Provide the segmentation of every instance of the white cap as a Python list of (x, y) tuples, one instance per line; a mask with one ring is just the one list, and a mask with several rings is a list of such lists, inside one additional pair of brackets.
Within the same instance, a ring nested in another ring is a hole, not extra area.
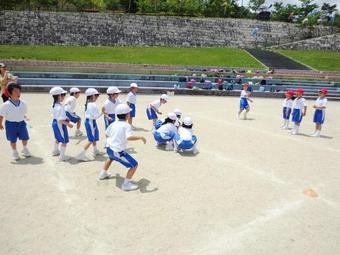
[(78, 88), (74, 87), (70, 89), (70, 93), (77, 93), (81, 91), (78, 89)]
[(177, 120), (177, 116), (176, 115), (174, 112), (169, 112), (171, 113), (168, 113), (167, 117), (172, 120)]
[(130, 86), (130, 88), (138, 88), (138, 84), (136, 83), (131, 83)]
[(168, 95), (164, 94), (162, 94), (160, 98), (161, 99), (166, 100), (164, 101), (169, 101), (169, 99)]
[(128, 114), (132, 109), (126, 104), (120, 104), (116, 107), (115, 112), (117, 115), (122, 114)]
[(177, 116), (180, 115), (182, 115), (182, 113), (180, 109), (175, 109), (174, 112)]
[(6, 67), (7, 66), (3, 63), (0, 63), (0, 68)]
[(183, 124), (187, 126), (191, 126), (193, 123), (191, 118), (189, 117), (185, 117), (183, 120)]
[(52, 95), (58, 95), (65, 94), (68, 92), (63, 89), (64, 88), (58, 87), (53, 87), (50, 91), (49, 93)]
[(106, 94), (117, 94), (121, 92), (118, 88), (114, 86), (110, 86), (110, 88), (109, 86), (106, 92), (108, 93)]
[(96, 89), (92, 88), (88, 88), (85, 92), (85, 95), (88, 96), (99, 95), (99, 93)]

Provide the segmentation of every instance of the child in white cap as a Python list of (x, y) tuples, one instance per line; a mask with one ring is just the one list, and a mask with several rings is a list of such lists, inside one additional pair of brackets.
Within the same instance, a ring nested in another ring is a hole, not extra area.
[(130, 86), (130, 91), (127, 96), (127, 104), (131, 109), (131, 111), (128, 118), (128, 122), (131, 126), (132, 124), (133, 118), (135, 118), (136, 114), (136, 102), (138, 87), (137, 83), (131, 83)]
[(105, 100), (104, 105), (102, 108), (102, 112), (104, 115), (105, 129), (112, 123), (115, 121), (115, 110), (117, 106), (117, 105), (121, 104), (121, 102), (119, 98), (118, 99), (120, 92), (121, 94), (121, 90), (114, 86), (110, 86), (112, 87), (108, 87), (107, 92), (108, 98)]
[(156, 100), (150, 103), (146, 110), (147, 115), (148, 119), (153, 121), (153, 127), (154, 127), (157, 120), (158, 120), (158, 115), (156, 114), (162, 114), (159, 110), (159, 109), (161, 105), (166, 103), (169, 101), (169, 97), (165, 94), (162, 94), (159, 99)]
[[(176, 127), (179, 127), (181, 124), (180, 119), (182, 115), (182, 114), (181, 110), (177, 109), (176, 108), (173, 112), (176, 114), (177, 118), (176, 123), (175, 122)], [(154, 127), (156, 131), (159, 127), (163, 126), (162, 125), (165, 120), (166, 119), (158, 119), (156, 122)]]
[(156, 130), (155, 130), (153, 134), (158, 146), (162, 144), (166, 144), (166, 150), (172, 150), (174, 149), (173, 140), (178, 131), (177, 132), (177, 128), (175, 124), (177, 120), (177, 117), (175, 113), (171, 112), (172, 113), (168, 113), (167, 117), (160, 127)]
[(21, 92), (21, 86), (17, 84), (13, 83), (8, 85), (7, 89), (9, 97), (9, 100), (2, 104), (0, 108), (0, 130), (4, 130), (3, 121), (5, 119), (6, 138), (10, 143), (12, 150), (12, 156), (14, 160), (19, 160), (19, 155), (16, 144), (18, 138), (22, 141), (23, 147), (22, 154), (26, 157), (30, 157), (31, 155), (27, 147), (29, 136), (27, 128), (27, 125), (25, 121), (27, 112), (27, 106), (24, 101), (20, 100)]
[(96, 102), (99, 96), (99, 92), (95, 89), (94, 88), (90, 88), (85, 91), (86, 98), (87, 96), (85, 107), (85, 126), (87, 135), (88, 143), (84, 146), (84, 150), (76, 157), (80, 161), (87, 161), (89, 160), (86, 155), (86, 151), (92, 144), (93, 148), (93, 156), (95, 157), (100, 154), (100, 152), (97, 148), (97, 141), (99, 141), (99, 131), (96, 120), (102, 115), (97, 105), (96, 106)]
[(132, 135), (131, 125), (128, 124), (127, 121), (131, 109), (128, 105), (124, 104), (119, 104), (116, 108), (115, 112), (118, 120), (109, 126), (106, 131), (107, 140), (106, 144), (107, 148), (107, 152), (109, 159), (105, 163), (103, 169), (99, 175), (99, 179), (102, 180), (110, 177), (112, 175), (108, 171), (112, 161), (116, 161), (120, 163), (129, 169), (122, 185), (122, 190), (127, 191), (134, 190), (138, 188), (138, 186), (132, 183), (131, 180), (134, 174), (137, 169), (138, 163), (126, 150), (126, 148), (128, 141), (142, 140), (145, 145), (146, 141), (145, 137), (140, 136), (136, 136)]
[(197, 137), (193, 134), (193, 129), (192, 131), (193, 124), (192, 120), (190, 117), (186, 117), (183, 121), (182, 125), (178, 130), (178, 135), (175, 136), (175, 144), (174, 142), (175, 147), (175, 151), (191, 151), (195, 154), (199, 153), (198, 152), (196, 145), (197, 141)]
[(77, 102), (76, 102), (80, 95), (80, 91), (78, 88), (74, 87), (70, 89), (70, 95), (66, 100), (64, 105), (65, 107), (66, 115), (70, 121), (71, 122), (76, 124), (77, 125), (76, 127), (75, 136), (81, 136), (82, 134), (81, 129), (80, 131), (81, 123), (81, 118), (75, 112)]
[(59, 161), (65, 161), (69, 159), (69, 157), (65, 155), (66, 147), (69, 140), (68, 130), (67, 127), (71, 128), (74, 126), (70, 122), (66, 115), (66, 112), (62, 103), (64, 101), (67, 91), (60, 87), (54, 87), (49, 91), (53, 98), (53, 117), (52, 126), (54, 134), (55, 140), (55, 144), (54, 149), (52, 153), (55, 157), (59, 155)]

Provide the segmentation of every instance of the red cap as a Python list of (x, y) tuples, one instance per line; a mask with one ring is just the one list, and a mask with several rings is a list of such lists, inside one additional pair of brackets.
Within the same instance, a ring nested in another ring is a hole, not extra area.
[(285, 94), (289, 96), (293, 96), (294, 95), (294, 91), (290, 90), (288, 90), (288, 92), (287, 90)]
[(324, 94), (325, 95), (329, 94), (328, 93), (328, 90), (325, 88), (322, 89), (321, 88), (319, 92)]
[(298, 94), (303, 94), (304, 92), (305, 91), (301, 88), (298, 88), (295, 93)]

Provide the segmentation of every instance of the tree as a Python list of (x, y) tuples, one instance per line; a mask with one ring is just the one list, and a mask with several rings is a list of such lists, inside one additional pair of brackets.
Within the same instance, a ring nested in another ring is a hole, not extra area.
[(257, 13), (257, 12), (261, 6), (265, 3), (265, 0), (250, 0), (249, 3), (249, 7), (253, 12)]

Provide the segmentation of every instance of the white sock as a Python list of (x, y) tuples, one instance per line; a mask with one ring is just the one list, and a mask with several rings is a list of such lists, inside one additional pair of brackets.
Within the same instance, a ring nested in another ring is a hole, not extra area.
[(58, 143), (54, 143), (54, 149), (55, 151), (59, 150), (59, 144)]
[(15, 153), (17, 152), (17, 149), (12, 149), (12, 152)]
[(127, 185), (129, 183), (130, 183), (131, 180), (127, 178), (125, 178), (124, 181), (124, 183), (122, 184)]
[(60, 156), (61, 158), (65, 157), (66, 146), (65, 148), (65, 146), (61, 146), (60, 149)]

